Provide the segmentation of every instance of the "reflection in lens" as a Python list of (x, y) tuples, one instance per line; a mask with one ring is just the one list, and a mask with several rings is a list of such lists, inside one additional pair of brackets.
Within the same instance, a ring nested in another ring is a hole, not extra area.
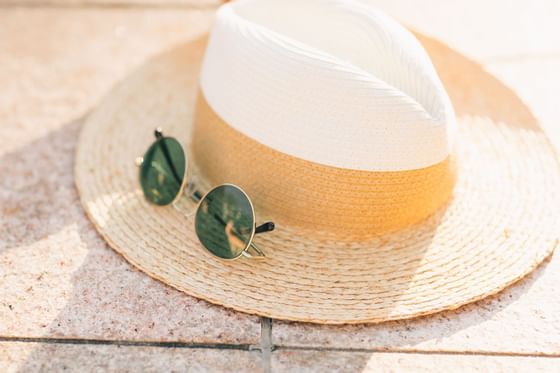
[(230, 259), (239, 257), (250, 242), (254, 233), (255, 226), (253, 209), (250, 201), (245, 193), (237, 187), (232, 185), (221, 185), (208, 193), (201, 202), (196, 214), (195, 223), (195, 229), (201, 243), (213, 254), (221, 258)]
[(184, 151), (182, 147), (178, 141), (169, 137), (163, 137), (154, 142), (145, 154), (143, 160), (140, 170), (140, 182), (146, 199), (155, 204), (162, 205), (167, 205), (174, 201), (181, 189), (185, 175), (186, 159)]

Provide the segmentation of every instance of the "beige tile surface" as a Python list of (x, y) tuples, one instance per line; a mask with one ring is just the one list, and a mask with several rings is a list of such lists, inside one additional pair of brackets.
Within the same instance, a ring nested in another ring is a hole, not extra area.
[(221, 350), (186, 348), (176, 348), (137, 346), (99, 345), (78, 345), (43, 343), (0, 342), (0, 371), (5, 373), (20, 372), (58, 372), (62, 371), (75, 372), (103, 372), (107, 371), (122, 372), (262, 372), (261, 361), (259, 352), (232, 350)]
[(3, 88), (0, 94), (0, 133), (5, 140), (0, 149), (1, 154), (18, 148), (87, 113), (110, 87), (150, 56), (184, 41), (198, 36), (206, 30), (213, 16), (210, 10), (123, 9), (25, 8), (0, 8), (0, 79)]
[(316, 372), (354, 372), (358, 373), (389, 372), (424, 372), (428, 373), (443, 372), (556, 372), (560, 369), (560, 359), (556, 358), (515, 357), (509, 356), (487, 356), (399, 353), (371, 353), (320, 351), (307, 351), (281, 350), (273, 354), (271, 366), (274, 373), (293, 372), (307, 373)]
[(197, 36), (206, 29), (211, 13), (199, 11), (48, 9), (0, 9), (0, 140), (0, 174), (9, 176), (0, 179), (0, 336), (59, 337), (147, 340), (162, 340), (251, 344), (257, 342), (260, 335), (260, 322), (258, 318), (232, 312), (185, 295), (151, 279), (133, 268), (105, 244), (84, 215), (73, 182), (73, 156), (82, 117), (113, 84), (146, 58), (177, 43)]

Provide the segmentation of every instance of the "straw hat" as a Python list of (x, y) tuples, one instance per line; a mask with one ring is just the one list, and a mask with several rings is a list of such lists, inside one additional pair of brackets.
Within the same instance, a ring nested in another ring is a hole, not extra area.
[[(76, 158), (76, 182), (85, 210), (108, 243), (139, 269), (169, 285), (197, 297), (241, 311), (282, 319), (327, 323), (379, 322), (428, 314), (457, 307), (495, 293), (526, 275), (553, 252), (559, 237), (560, 171), (554, 150), (533, 117), (515, 94), (471, 61), (431, 38), (413, 34), (379, 11), (352, 1), (245, 0), (224, 5), (217, 13), (211, 36), (180, 46), (149, 61), (113, 89), (88, 119), (80, 136)], [(150, 205), (143, 197), (133, 162), (152, 142), (151, 132), (157, 125), (190, 148), (192, 172), (200, 189), (226, 182), (240, 185), (252, 199), (258, 216), (275, 220), (277, 230), (257, 239), (267, 256), (265, 260), (243, 259), (225, 262), (203, 254), (194, 230), (193, 218), (174, 209)]]

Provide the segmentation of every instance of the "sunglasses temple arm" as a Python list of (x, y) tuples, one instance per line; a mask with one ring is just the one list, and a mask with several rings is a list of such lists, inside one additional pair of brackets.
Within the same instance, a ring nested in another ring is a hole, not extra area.
[(193, 201), (198, 202), (202, 199), (202, 193), (200, 191), (196, 190), (192, 192), (190, 196)]
[[(194, 212), (195, 211), (186, 212), (179, 206), (174, 202), (173, 203), (173, 207), (178, 211), (181, 213), (186, 217), (191, 217)], [(193, 201), (198, 202), (199, 202), (202, 197), (202, 194), (198, 191), (195, 190), (195, 191), (189, 194), (189, 196)]]
[[(266, 257), (266, 256), (263, 251), (260, 250), (257, 245), (253, 242), (251, 242), (248, 248), (243, 252), (244, 256), (251, 258), (262, 258)], [(255, 228), (255, 234), (267, 232), (274, 230), (275, 226), (273, 222), (267, 222)], [(252, 251), (253, 253), (249, 252)]]
[(255, 230), (255, 234), (263, 233), (273, 231), (275, 228), (275, 224), (271, 221), (263, 223), (259, 226), (257, 226)]

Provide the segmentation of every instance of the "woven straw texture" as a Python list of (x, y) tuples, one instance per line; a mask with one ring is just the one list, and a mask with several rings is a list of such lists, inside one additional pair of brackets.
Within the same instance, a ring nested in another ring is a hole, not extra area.
[[(359, 241), (340, 241), (330, 237), (311, 237), (295, 225), (282, 224), (273, 232), (258, 236), (256, 242), (269, 256), (264, 260), (220, 261), (204, 254), (194, 232), (193, 219), (172, 208), (153, 207), (142, 198), (134, 158), (142, 154), (151, 142), (153, 127), (158, 126), (185, 143), (189, 143), (197, 92), (198, 67), (204, 51), (205, 40), (183, 45), (148, 62), (112, 90), (86, 122), (78, 144), (75, 168), (76, 183), (85, 209), (99, 231), (113, 248), (147, 274), (191, 295), (241, 311), (282, 319), (336, 324), (343, 323), (376, 322), (414, 317), (457, 307), (495, 293), (523, 277), (550, 255), (557, 244), (560, 227), (558, 223), (560, 171), (555, 152), (527, 109), (514, 93), (485, 72), (478, 65), (434, 40), (419, 36), (432, 59), (457, 111), (459, 130), (456, 155), (457, 179), (452, 199), (446, 206), (421, 223), (399, 231)], [(259, 221), (272, 216), (265, 216), (257, 204), (256, 209)]]

